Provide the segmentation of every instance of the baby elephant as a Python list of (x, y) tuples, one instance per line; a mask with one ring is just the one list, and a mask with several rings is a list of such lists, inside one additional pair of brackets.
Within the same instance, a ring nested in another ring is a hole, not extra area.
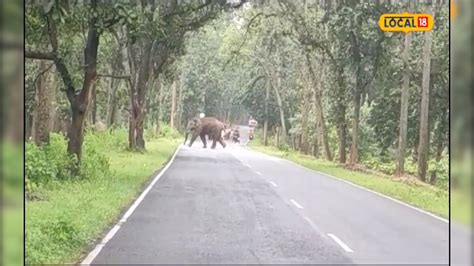
[(189, 133), (191, 133), (191, 139), (189, 145), (190, 148), (198, 136), (199, 136), (204, 145), (203, 147), (205, 148), (207, 147), (206, 138), (205, 136), (208, 135), (213, 142), (211, 148), (214, 149), (216, 148), (216, 142), (218, 141), (224, 149), (226, 147), (226, 143), (223, 140), (222, 135), (222, 131), (224, 131), (224, 124), (215, 118), (211, 117), (204, 117), (202, 118), (194, 118), (190, 121), (188, 123), (184, 144), (186, 143)]

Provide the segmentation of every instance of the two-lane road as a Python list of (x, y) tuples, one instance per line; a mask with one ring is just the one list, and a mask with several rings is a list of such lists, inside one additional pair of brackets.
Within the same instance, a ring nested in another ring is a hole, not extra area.
[(153, 263), (177, 263), (181, 264), (198, 263), (307, 263), (405, 263), (448, 264), (448, 253), (449, 225), (446, 221), (342, 181), (302, 168), (284, 160), (264, 155), (244, 148), (238, 145), (230, 145), (224, 150), (219, 145), (216, 150), (202, 149), (199, 142), (192, 147), (181, 147), (172, 162), (156, 183), (151, 186), (147, 194), (129, 217), (113, 229), (100, 249), (96, 249), (87, 259), (95, 264), (109, 263), (124, 264)]

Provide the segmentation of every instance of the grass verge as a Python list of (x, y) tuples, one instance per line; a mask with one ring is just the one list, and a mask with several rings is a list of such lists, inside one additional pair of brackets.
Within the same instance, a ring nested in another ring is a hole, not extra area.
[(182, 140), (162, 139), (147, 142), (147, 153), (134, 153), (126, 151), (110, 151), (106, 154), (109, 159), (112, 177), (98, 177), (85, 180), (57, 182), (50, 185), (46, 188), (42, 189), (41, 193), (43, 200), (26, 202), (26, 263), (33, 264), (42, 264), (75, 263), (88, 252), (91, 244), (114, 222), (125, 207), (129, 206), (138, 195), (144, 184), (150, 180), (150, 175), (166, 163)]
[(292, 151), (288, 152), (282, 151), (272, 146), (264, 146), (257, 141), (253, 141), (249, 146), (253, 149), (267, 154), (287, 159), (298, 164), (314, 170), (334, 176), (361, 186), (378, 192), (417, 207), (446, 218), (449, 216), (449, 196), (448, 192), (433, 186), (416, 182), (403, 182), (394, 178), (384, 175), (379, 175), (356, 171), (349, 170), (340, 166), (335, 163), (316, 159), (311, 156), (305, 155)]

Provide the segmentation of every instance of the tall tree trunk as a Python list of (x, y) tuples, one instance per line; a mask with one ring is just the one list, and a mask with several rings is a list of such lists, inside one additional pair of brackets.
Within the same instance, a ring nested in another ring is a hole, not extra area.
[(92, 96), (91, 103), (92, 101), (91, 115), (91, 119), (92, 125), (95, 125), (97, 121), (97, 83), (96, 81), (93, 85), (92, 90)]
[(180, 131), (182, 127), (182, 118), (183, 112), (182, 95), (183, 87), (182, 82), (180, 82), (179, 87), (178, 94), (177, 111), (177, 127)]
[[(79, 94), (73, 96), (69, 93), (68, 97), (71, 103), (72, 119), (71, 126), (68, 135), (69, 140), (68, 145), (68, 152), (71, 154), (76, 154), (79, 160), (81, 159), (82, 151), (82, 145), (84, 136), (83, 133), (85, 117), (91, 98), (91, 88), (96, 81), (96, 77), (97, 55), (99, 43), (99, 34), (97, 30), (97, 18), (92, 17), (89, 22), (89, 28), (86, 47), (84, 52), (85, 62), (85, 72), (83, 86)], [(96, 2), (93, 2), (93, 8), (95, 8)]]
[(358, 160), (358, 134), (360, 117), (361, 99), (362, 89), (361, 87), (362, 83), (361, 58), (358, 39), (353, 31), (351, 31), (350, 38), (351, 42), (352, 54), (352, 58), (356, 67), (355, 74), (356, 84), (354, 90), (353, 102), (354, 112), (352, 120), (352, 135), (350, 152), (349, 165), (355, 165)]
[(429, 148), (429, 101), (430, 79), (431, 59), (432, 33), (432, 31), (424, 32), (425, 38), (423, 50), (423, 65), (422, 82), (422, 86), (420, 118), (420, 130), (418, 152), (418, 176), (424, 183), (426, 180), (426, 174), (428, 166)]
[(336, 108), (337, 112), (336, 117), (336, 121), (337, 133), (339, 141), (338, 154), (339, 152), (339, 162), (343, 164), (346, 163), (346, 133), (347, 129), (346, 120), (346, 107), (344, 104), (345, 99), (344, 94), (345, 87), (344, 89), (343, 74), (341, 69), (339, 72), (338, 86), (339, 94), (337, 105)]
[[(111, 78), (110, 81), (110, 85), (108, 91), (107, 101), (106, 118), (106, 123), (107, 127), (111, 127), (115, 122), (116, 113), (117, 107), (117, 103), (116, 94), (119, 83), (120, 85), (120, 80), (114, 79), (116, 78)], [(113, 64), (113, 68), (112, 75), (117, 75), (118, 73), (118, 69), (117, 71), (118, 66), (121, 62), (121, 59), (120, 62), (115, 62), (117, 63)]]
[(278, 125), (276, 128), (276, 147), (278, 147), (279, 149), (280, 145), (280, 134), (281, 130), (279, 129), (281, 129)]
[(405, 36), (404, 49), (403, 56), (404, 72), (402, 89), (401, 96), (401, 109), (400, 113), (399, 136), (398, 163), (396, 170), (396, 175), (401, 176), (404, 174), (404, 167), (407, 136), (408, 109), (409, 101), (408, 97), (409, 95), (408, 91), (409, 89), (409, 78), (410, 74), (409, 65), (409, 57), (410, 41), (411, 37), (410, 33), (406, 33)]
[(278, 47), (276, 52), (277, 56), (277, 77), (276, 82), (277, 82), (276, 86), (273, 86), (277, 100), (278, 107), (279, 109), (281, 128), (280, 132), (281, 134), (281, 142), (285, 143), (286, 145), (287, 137), (287, 130), (286, 126), (284, 110), (283, 103), (280, 93), (281, 87), (281, 67), (282, 63), (281, 60), (281, 56)]
[(329, 143), (327, 135), (327, 131), (325, 123), (324, 113), (322, 105), (322, 94), (319, 85), (320, 84), (316, 76), (309, 54), (305, 52), (306, 61), (309, 73), (310, 73), (311, 81), (313, 88), (313, 94), (314, 100), (313, 100), (316, 113), (316, 118), (317, 128), (316, 126), (319, 142), (322, 146), (324, 155), (327, 160), (332, 161), (332, 155), (330, 150)]
[(112, 79), (110, 85), (107, 102), (106, 121), (106, 123), (107, 127), (111, 127), (115, 124), (117, 109), (117, 99), (116, 95), (118, 84), (120, 82), (116, 82), (115, 79)]
[(265, 116), (263, 134), (263, 140), (264, 146), (267, 146), (268, 144), (268, 119), (269, 113), (268, 109), (269, 99), (270, 86), (269, 77), (267, 77), (267, 79), (265, 87), (266, 92), (265, 101)]
[(175, 128), (176, 109), (176, 88), (177, 84), (176, 80), (173, 80), (171, 87), (172, 93), (171, 98), (171, 102), (170, 121), (170, 126), (171, 128)]
[[(357, 163), (358, 159), (358, 134), (360, 115), (360, 109), (361, 95), (359, 91), (358, 92), (359, 88), (356, 88), (356, 91), (354, 97), (354, 115), (352, 121), (352, 135), (350, 153), (349, 165), (354, 165)], [(357, 84), (356, 87), (358, 87)]]
[(55, 108), (53, 104), (55, 100), (55, 87), (50, 85), (48, 81), (49, 75), (49, 71), (47, 65), (45, 61), (40, 61), (40, 73), (38, 77), (35, 85), (36, 89), (35, 105), (34, 126), (33, 138), (36, 144), (40, 145), (49, 141), (49, 135), (52, 130), (54, 119), (53, 121)]
[(159, 85), (158, 98), (158, 108), (157, 123), (156, 134), (158, 135), (160, 134), (162, 118), (162, 110), (164, 94), (163, 91), (164, 87), (162, 81)]
[(131, 142), (129, 146), (133, 149), (145, 150), (144, 129), (145, 113), (145, 100), (146, 90), (150, 72), (150, 63), (151, 51), (153, 42), (147, 37), (142, 37), (142, 44), (139, 48), (141, 51), (140, 58), (137, 58), (135, 54), (131, 55), (132, 60), (134, 60), (137, 67), (136, 71), (138, 71), (135, 82), (133, 82), (131, 97), (131, 121), (130, 126), (134, 126), (133, 127), (130, 133), (130, 137), (134, 137), (135, 140)]
[(299, 140), (299, 150), (305, 154), (307, 154), (308, 150), (308, 138), (307, 134), (308, 122), (308, 114), (310, 110), (309, 97), (309, 93), (310, 94), (307, 87), (304, 88), (303, 97), (303, 103), (301, 115), (302, 115), (301, 120), (301, 132)]
[(285, 117), (283, 105), (282, 100), (280, 95), (279, 90), (276, 86), (273, 86), (275, 93), (275, 94), (277, 98), (277, 102), (279, 110), (280, 119), (281, 127), (280, 134), (281, 132), (281, 139), (284, 144), (286, 141), (286, 132)]

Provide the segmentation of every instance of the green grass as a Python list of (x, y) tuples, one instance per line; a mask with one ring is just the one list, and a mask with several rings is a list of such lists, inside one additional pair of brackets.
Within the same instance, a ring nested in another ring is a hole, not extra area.
[(105, 231), (118, 219), (120, 214), (139, 194), (144, 185), (150, 178), (154, 171), (163, 166), (173, 153), (181, 140), (161, 139), (147, 142), (147, 153), (142, 153), (110, 150), (107, 154), (112, 172), (112, 177), (97, 177), (86, 180), (56, 182), (41, 190), (42, 200), (26, 202), (26, 262), (31, 264), (68, 263), (77, 263), (89, 251), (92, 244), (98, 239), (102, 238)]
[(468, 226), (472, 226), (474, 224), (472, 218), (472, 194), (458, 190), (451, 190), (451, 218), (455, 221)]
[(7, 207), (3, 207), (2, 211), (3, 223), (3, 256), (0, 260), (0, 264), (3, 263), (2, 265), (23, 265), (23, 211), (22, 206), (11, 206)]
[(317, 171), (340, 178), (361, 186), (381, 193), (438, 215), (447, 218), (449, 213), (449, 196), (448, 192), (433, 186), (418, 183), (418, 182), (409, 183), (400, 181), (385, 175), (372, 174), (359, 171), (353, 171), (342, 167), (332, 162), (320, 160), (310, 156), (291, 151), (287, 152), (278, 150), (275, 146), (264, 146), (257, 141), (253, 141), (249, 146), (253, 149), (271, 155), (287, 159), (298, 164)]
[(1, 201), (0, 214), (3, 224), (1, 229), (3, 233), (2, 242), (3, 256), (0, 256), (0, 264), (5, 265), (23, 265), (23, 178), (23, 151), (21, 145), (1, 140), (2, 142), (1, 159), (4, 166), (1, 170), (4, 178), (0, 180), (0, 189), (3, 193)]

